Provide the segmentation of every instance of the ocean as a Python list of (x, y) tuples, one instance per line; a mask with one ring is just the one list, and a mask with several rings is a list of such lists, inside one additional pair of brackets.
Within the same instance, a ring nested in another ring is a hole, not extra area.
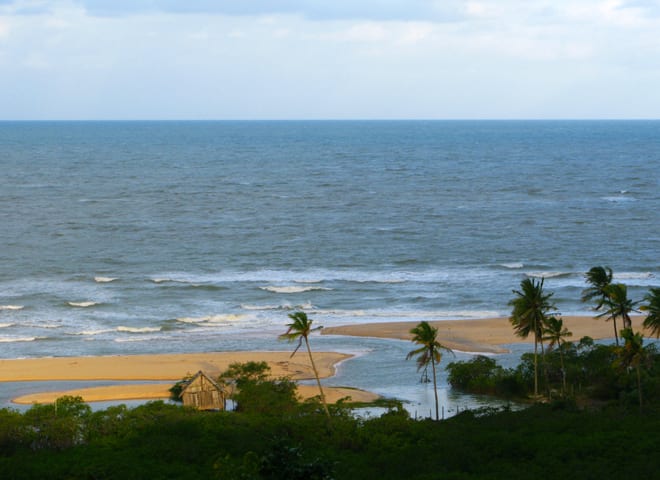
[[(170, 122), (0, 122), (0, 217), (2, 224), (0, 259), (0, 358), (290, 348), (275, 338), (286, 329), (289, 313), (302, 309), (320, 326), (372, 322), (468, 319), (507, 315), (512, 292), (525, 277), (543, 278), (561, 314), (593, 314), (580, 300), (586, 270), (596, 265), (609, 265), (636, 301), (651, 287), (660, 285), (660, 121), (174, 121)], [(315, 336), (313, 346), (357, 353), (367, 358), (410, 346), (402, 342)], [(414, 364), (408, 363), (412, 383), (416, 380)]]

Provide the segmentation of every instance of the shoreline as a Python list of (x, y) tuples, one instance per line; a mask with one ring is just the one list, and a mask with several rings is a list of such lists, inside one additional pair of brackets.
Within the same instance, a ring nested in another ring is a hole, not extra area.
[[(104, 386), (54, 392), (35, 392), (12, 399), (16, 404), (49, 403), (63, 395), (81, 396), (86, 401), (144, 400), (169, 398), (168, 388), (183, 377), (201, 370), (212, 376), (217, 376), (234, 362), (265, 361), (270, 365), (272, 377), (287, 377), (294, 381), (314, 379), (313, 373), (306, 356), (299, 354), (292, 358), (290, 351), (238, 351), (230, 352), (73, 357), (59, 357), (16, 359), (0, 359), (0, 382), (45, 382), (59, 380), (97, 381), (102, 380), (164, 382), (157, 383)], [(442, 320), (428, 322), (438, 329), (438, 341), (453, 350), (471, 353), (508, 353), (507, 344), (532, 343), (532, 337), (523, 340), (515, 335), (507, 317), (469, 320)], [(420, 322), (414, 321), (358, 324), (323, 328), (320, 334), (360, 337), (372, 337), (407, 341), (411, 340), (410, 329)], [(569, 341), (578, 341), (584, 336), (589, 336), (596, 340), (614, 338), (613, 322), (586, 316), (562, 316), (565, 325), (573, 334)], [(313, 352), (320, 378), (334, 376), (338, 365), (353, 355), (334, 352)], [(329, 403), (350, 395), (354, 401), (369, 402), (379, 398), (374, 393), (348, 388), (324, 386)], [(298, 391), (302, 398), (317, 396), (316, 388), (308, 385), (298, 385)], [(642, 328), (643, 316), (634, 316), (632, 320), (633, 328), (648, 335)]]
[[(62, 395), (80, 396), (87, 402), (102, 401), (142, 400), (170, 398), (168, 388), (185, 376), (201, 370), (211, 376), (216, 376), (228, 368), (231, 363), (254, 361), (265, 361), (271, 367), (271, 377), (287, 377), (295, 381), (313, 379), (314, 375), (306, 357), (299, 354), (292, 358), (290, 352), (265, 352), (241, 351), (232, 352), (81, 357), (58, 357), (0, 360), (0, 382), (30, 382), (66, 380), (164, 381), (173, 383), (117, 385), (50, 392), (35, 392), (12, 399), (15, 404), (51, 403)], [(334, 375), (338, 364), (352, 355), (333, 352), (314, 352), (314, 357), (320, 377), (325, 378)], [(372, 401), (380, 397), (370, 392), (341, 387), (325, 387), (328, 402), (333, 402), (350, 395), (354, 401)], [(298, 385), (298, 393), (304, 399), (317, 396), (316, 388), (305, 385)]]

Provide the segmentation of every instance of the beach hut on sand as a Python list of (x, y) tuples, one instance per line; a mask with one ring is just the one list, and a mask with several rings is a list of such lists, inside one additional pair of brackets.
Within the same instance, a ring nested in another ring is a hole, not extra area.
[(224, 390), (213, 380), (200, 370), (200, 371), (191, 378), (183, 388), (180, 395), (184, 406), (190, 406), (202, 410), (224, 410)]

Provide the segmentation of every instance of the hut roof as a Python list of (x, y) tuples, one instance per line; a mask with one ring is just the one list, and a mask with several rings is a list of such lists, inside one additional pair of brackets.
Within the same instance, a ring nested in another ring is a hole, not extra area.
[(216, 382), (200, 370), (186, 382), (185, 386), (182, 389), (178, 397), (182, 397), (188, 388), (198, 379), (202, 380), (206, 380), (210, 384), (219, 391), (223, 391), (223, 388)]

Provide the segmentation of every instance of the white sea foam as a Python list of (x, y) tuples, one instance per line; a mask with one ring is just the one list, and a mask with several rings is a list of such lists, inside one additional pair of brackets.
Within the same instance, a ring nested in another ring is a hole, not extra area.
[(555, 278), (564, 277), (572, 275), (572, 272), (550, 271), (547, 272), (529, 272), (525, 273), (526, 276), (532, 278)]
[(132, 327), (120, 326), (115, 329), (119, 332), (134, 333), (150, 333), (157, 332), (161, 331), (161, 327)]
[(40, 337), (15, 337), (3, 336), (1, 337), (0, 338), (0, 343), (5, 343), (24, 342), (31, 342), (36, 340)]
[(100, 283), (109, 283), (118, 280), (118, 278), (113, 277), (109, 277), (97, 276), (95, 277), (94, 278), (95, 282)]
[(0, 323), (0, 328), (5, 328), (10, 327), (14, 325), (14, 323)]
[(333, 290), (330, 288), (311, 286), (304, 287), (296, 286), (267, 286), (265, 287), (258, 287), (262, 290), (271, 292), (276, 293), (287, 294), (300, 293), (312, 291), (326, 291)]
[(72, 307), (82, 308), (86, 308), (98, 305), (98, 303), (93, 301), (86, 301), (84, 302), (67, 302), (68, 305)]
[(11, 310), (15, 311), (16, 310), (21, 310), (25, 307), (21, 305), (0, 305), (0, 310)]
[(187, 317), (177, 318), (178, 322), (193, 324), (223, 324), (235, 322), (241, 322), (251, 317), (249, 315), (243, 314), (220, 314), (218, 315), (214, 315), (199, 317)]
[(76, 333), (75, 335), (91, 336), (98, 335), (115, 331), (116, 330), (110, 329), (100, 329), (98, 330), (87, 330)]
[(511, 263), (503, 263), (499, 265), (502, 266), (502, 267), (510, 269), (520, 269), (524, 267), (524, 265), (523, 263), (519, 263), (513, 262)]
[(624, 280), (645, 279), (654, 278), (654, 275), (650, 272), (623, 272), (619, 273), (614, 273), (613, 278), (617, 280), (619, 279)]
[(309, 310), (314, 308), (314, 305), (310, 302), (305, 303), (297, 305), (292, 305), (287, 303), (278, 305), (256, 305), (242, 304), (241, 308), (245, 310), (254, 311), (284, 310)]
[(399, 321), (402, 319), (434, 319), (438, 320), (465, 319), (493, 318), (501, 316), (501, 312), (486, 310), (451, 310), (423, 311), (411, 310), (407, 311), (391, 310), (318, 310), (312, 313), (318, 315), (326, 315), (340, 317), (346, 317), (373, 318), (379, 321)]
[(632, 202), (636, 201), (637, 200), (633, 197), (625, 195), (617, 195), (615, 196), (610, 196), (602, 197), (602, 199), (611, 202), (615, 203)]

